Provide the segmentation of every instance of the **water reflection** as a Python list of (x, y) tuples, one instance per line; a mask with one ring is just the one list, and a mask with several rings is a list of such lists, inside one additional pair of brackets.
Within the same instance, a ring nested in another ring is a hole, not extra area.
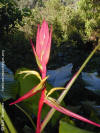
[[(72, 66), (73, 67), (72, 63), (71, 63), (67, 65), (62, 67), (55, 70), (48, 70), (47, 75), (48, 75), (50, 76), (48, 80), (48, 82), (54, 86), (55, 87), (64, 86), (67, 81), (70, 80), (71, 76), (72, 78), (72, 72), (71, 74), (72, 70)], [(85, 81), (85, 88), (97, 94), (98, 95), (100, 95), (100, 77), (99, 77), (97, 72), (92, 73), (82, 72), (82, 79), (84, 83)]]
[(57, 87), (64, 86), (67, 81), (69, 81), (72, 75), (71, 76), (72, 67), (73, 67), (72, 63), (71, 63), (67, 65), (62, 67), (55, 70), (49, 70), (47, 71), (47, 75), (49, 75), (48, 82), (54, 86), (55, 87)]
[(85, 88), (87, 88), (87, 89), (92, 91), (98, 95), (100, 95), (100, 77), (98, 77), (98, 73), (96, 72), (92, 73), (82, 72), (82, 79), (85, 83), (86, 84)]

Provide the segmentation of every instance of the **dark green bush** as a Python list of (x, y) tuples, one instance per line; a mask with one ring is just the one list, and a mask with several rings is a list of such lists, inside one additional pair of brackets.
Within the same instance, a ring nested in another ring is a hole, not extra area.
[(0, 9), (0, 32), (1, 34), (6, 31), (7, 33), (12, 30), (12, 29), (16, 27), (16, 24), (21, 22), (22, 20), (22, 16), (21, 12), (18, 8), (13, 0), (8, 0), (10, 1), (6, 0), (1, 0), (0, 3), (0, 5), (2, 5)]

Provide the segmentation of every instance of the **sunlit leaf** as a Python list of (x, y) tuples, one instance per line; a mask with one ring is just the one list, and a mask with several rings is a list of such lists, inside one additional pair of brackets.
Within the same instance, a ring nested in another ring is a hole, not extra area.
[[(39, 78), (38, 78), (34, 75), (32, 75), (32, 74), (26, 77), (27, 78), (23, 78), (24, 76), (24, 74), (17, 74), (21, 71), (29, 71), (29, 69), (24, 68), (20, 68), (22, 69), (17, 70), (15, 77), (16, 81), (17, 79), (18, 85), (18, 89), (16, 90), (18, 90), (17, 94), (20, 98), (22, 96), (29, 91), (34, 87), (38, 85), (40, 82)], [(20, 105), (26, 112), (32, 116), (37, 116), (38, 106), (38, 102), (40, 97), (40, 93), (37, 93), (37, 94), (27, 99), (22, 102), (21, 102), (17, 105)], [(52, 126), (54, 126), (56, 123), (60, 118), (62, 114), (59, 112), (57, 110), (51, 121)], [(43, 108), (42, 113), (41, 119), (43, 120), (48, 112), (49, 112), (50, 108), (50, 107), (44, 104)], [(45, 84), (48, 92), (54, 87), (51, 85), (46, 81), (46, 83)], [(52, 94), (53, 97), (56, 98), (59, 96), (58, 90), (57, 92)], [(62, 104), (65, 108), (66, 106), (62, 100)]]
[(0, 8), (4, 7), (5, 5), (0, 2)]
[(90, 131), (83, 130), (79, 128), (67, 123), (63, 121), (60, 121), (59, 132), (60, 133), (94, 133), (92, 132), (88, 132)]
[(45, 84), (44, 85), (45, 82), (48, 77), (45, 77), (39, 84), (26, 93), (15, 101), (9, 104), (12, 105), (18, 103), (28, 98), (33, 96), (34, 95), (42, 89), (43, 89)]

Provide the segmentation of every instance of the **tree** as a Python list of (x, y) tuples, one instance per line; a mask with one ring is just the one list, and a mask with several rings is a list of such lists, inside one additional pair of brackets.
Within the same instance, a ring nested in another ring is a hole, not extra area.
[(0, 5), (1, 5), (0, 10), (0, 33), (2, 33), (6, 31), (7, 33), (13, 29), (11, 28), (14, 28), (16, 24), (21, 22), (22, 20), (22, 16), (21, 12), (16, 5), (17, 4), (13, 1), (11, 0), (7, 1), (9, 0), (1, 0)]
[[(85, 22), (85, 31), (88, 37), (89, 38), (93, 38), (91, 39), (95, 38), (94, 39), (100, 35), (97, 34), (100, 34), (100, 1), (98, 0), (80, 0), (78, 3), (78, 9), (81, 15)], [(93, 37), (94, 36), (96, 37)]]

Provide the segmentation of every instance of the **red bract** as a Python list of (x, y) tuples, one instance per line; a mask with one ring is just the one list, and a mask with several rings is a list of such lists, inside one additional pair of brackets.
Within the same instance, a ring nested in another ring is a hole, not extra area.
[(70, 111), (69, 110), (62, 107), (56, 102), (53, 102), (47, 99), (45, 99), (44, 102), (45, 103), (47, 104), (58, 111), (64, 114), (77, 119), (90, 124), (94, 125), (98, 127), (100, 127), (100, 124), (98, 124), (81, 116)]
[(32, 40), (31, 42), (33, 49), (33, 51), (35, 55), (37, 61), (37, 56), (38, 58), (38, 62), (40, 62), (40, 65), (38, 65), (42, 74), (45, 73), (46, 75), (46, 66), (48, 62), (50, 53), (51, 43), (52, 29), (52, 27), (49, 34), (49, 30), (47, 22), (44, 20), (40, 29), (39, 24), (38, 27), (37, 35), (36, 44), (36, 51), (33, 44), (32, 45)]
[(33, 92), (34, 88), (32, 89), (27, 93), (26, 94), (15, 101), (9, 104), (10, 105), (12, 105), (20, 102), (28, 98), (33, 96), (37, 93), (40, 91), (38, 91), (34, 93)]
[(41, 96), (39, 102), (38, 111), (37, 122), (37, 126), (36, 133), (40, 133), (41, 127), (41, 121), (40, 123), (41, 119), (41, 112), (44, 102), (45, 96), (45, 92), (46, 88), (45, 87), (42, 91)]
[(48, 77), (46, 77), (42, 80), (41, 81), (37, 86), (36, 86), (28, 92), (18, 99), (9, 105), (12, 105), (20, 102), (34, 95), (43, 89), (44, 87), (45, 82)]
[[(52, 26), (49, 34), (49, 30), (47, 22), (44, 20), (42, 24), (41, 29), (40, 28), (38, 24), (38, 28), (37, 34), (36, 45), (36, 51), (32, 42), (32, 41), (31, 39), (31, 44), (33, 49), (34, 55), (35, 53), (36, 60), (40, 70), (42, 77), (43, 80), (46, 76), (46, 70), (47, 72), (46, 66), (48, 62), (50, 54), (51, 42), (52, 30)], [(45, 87), (42, 91), (41, 96), (39, 102), (38, 110), (37, 123), (37, 128), (36, 133), (40, 133), (40, 128), (41, 122), (40, 124), (41, 116), (41, 111), (44, 103), (45, 93), (46, 88)]]

